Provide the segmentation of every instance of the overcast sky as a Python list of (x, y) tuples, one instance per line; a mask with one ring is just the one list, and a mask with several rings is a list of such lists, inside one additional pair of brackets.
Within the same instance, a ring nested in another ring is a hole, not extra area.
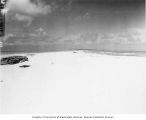
[[(7, 4), (7, 8), (8, 12), (6, 15), (6, 34), (14, 34), (20, 36), (20, 34), (26, 35), (29, 34), (39, 34), (36, 32), (41, 32), (46, 35), (46, 34), (55, 37), (60, 37), (81, 34), (87, 32), (96, 32), (101, 34), (105, 33), (109, 34), (110, 33), (115, 34), (129, 31), (130, 30), (144, 30), (145, 26), (145, 0), (9, 0)], [(39, 35), (40, 41), (43, 41), (43, 37), (42, 40)]]

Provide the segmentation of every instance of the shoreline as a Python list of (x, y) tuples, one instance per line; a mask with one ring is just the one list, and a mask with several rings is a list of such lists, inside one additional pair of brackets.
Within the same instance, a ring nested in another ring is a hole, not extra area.
[(89, 53), (102, 55), (117, 56), (129, 56), (142, 57), (146, 57), (146, 51), (108, 51), (102, 50), (86, 49), (75, 49), (71, 50), (63, 50), (53, 51), (37, 52), (14, 52), (16, 53), (8, 52), (0, 52), (0, 55), (4, 56), (8, 56), (19, 55), (17, 54), (21, 55), (32, 56), (36, 54), (52, 53), (63, 52), (76, 52), (76, 53), (81, 51), (85, 53)]

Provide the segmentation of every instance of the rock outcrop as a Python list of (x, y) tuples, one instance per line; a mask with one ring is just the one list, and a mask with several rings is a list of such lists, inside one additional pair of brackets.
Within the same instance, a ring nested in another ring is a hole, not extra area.
[(20, 63), (27, 61), (28, 61), (28, 58), (25, 56), (11, 56), (9, 57), (1, 58), (0, 65), (12, 65)]

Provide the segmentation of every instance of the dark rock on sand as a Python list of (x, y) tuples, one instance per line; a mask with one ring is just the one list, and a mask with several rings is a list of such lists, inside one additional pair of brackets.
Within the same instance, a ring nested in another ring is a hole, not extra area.
[(74, 51), (73, 53), (78, 53)]
[(21, 66), (18, 67), (25, 68), (30, 67), (30, 65), (23, 65)]
[(12, 65), (20, 63), (27, 61), (28, 61), (28, 58), (25, 56), (12, 56), (8, 57), (2, 58), (1, 59), (0, 65)]

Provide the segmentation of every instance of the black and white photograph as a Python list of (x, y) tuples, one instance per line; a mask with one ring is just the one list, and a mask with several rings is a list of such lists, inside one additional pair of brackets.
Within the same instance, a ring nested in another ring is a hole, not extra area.
[(145, 0), (1, 0), (0, 7), (0, 115), (40, 115), (44, 114), (48, 115), (64, 115), (64, 120), (69, 115), (73, 116), (78, 114), (81, 118), (89, 119), (94, 118), (96, 120), (98, 115), (115, 115), (146, 115), (146, 43), (145, 4)]

